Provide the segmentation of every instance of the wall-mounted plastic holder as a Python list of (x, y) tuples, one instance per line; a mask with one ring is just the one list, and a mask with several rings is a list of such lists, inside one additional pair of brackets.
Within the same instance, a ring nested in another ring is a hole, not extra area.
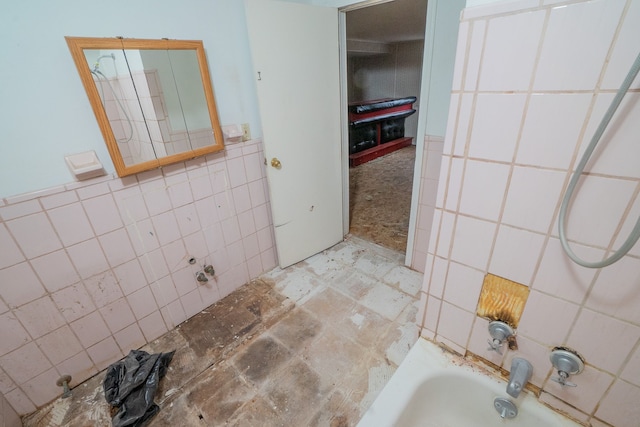
[(94, 150), (85, 152), (65, 156), (65, 160), (69, 169), (74, 176), (79, 181), (96, 177), (101, 176), (106, 174), (102, 164), (99, 160)]
[(228, 125), (222, 126), (222, 130), (225, 141), (230, 143), (241, 142), (244, 134), (243, 130), (241, 126), (242, 125), (234, 124), (232, 125)]

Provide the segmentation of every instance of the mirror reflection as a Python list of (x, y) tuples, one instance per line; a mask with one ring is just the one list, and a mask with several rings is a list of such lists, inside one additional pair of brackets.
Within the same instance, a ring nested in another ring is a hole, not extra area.
[[(187, 47), (168, 40), (149, 41), (118, 39), (78, 39), (67, 37), (68, 42), (88, 95), (118, 172), (122, 176), (223, 149), (222, 137), (203, 51), (199, 52), (189, 41)], [(84, 47), (72, 46), (71, 42), (82, 40)], [(107, 41), (111, 41), (116, 44), (111, 47)]]

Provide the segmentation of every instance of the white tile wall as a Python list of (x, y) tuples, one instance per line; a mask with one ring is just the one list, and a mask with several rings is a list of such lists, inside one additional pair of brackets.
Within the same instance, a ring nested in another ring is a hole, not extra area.
[[(575, 263), (565, 256), (559, 239), (549, 238), (534, 280), (531, 287), (542, 292), (571, 301), (583, 301), (596, 274), (596, 270), (584, 268)], [(572, 248), (576, 254), (586, 259), (601, 259), (605, 252), (599, 249), (572, 244)]]
[(444, 146), (444, 141), (443, 137), (427, 136), (424, 139), (424, 146), (422, 162), (423, 166), (420, 179), (420, 192), (418, 204), (416, 235), (414, 241), (412, 261), (412, 269), (424, 273), (425, 269), (425, 262), (428, 250), (427, 248), (431, 235), (432, 224), (434, 219), (438, 186), (438, 182), (441, 171), (441, 165)]
[(493, 221), (497, 221), (499, 217), (506, 189), (509, 173), (509, 166), (503, 164), (482, 162), (473, 160), (468, 160), (466, 164), (465, 169), (461, 193), (459, 211), (469, 215)]
[(563, 187), (566, 174), (559, 171), (529, 167), (516, 166), (513, 169), (504, 210), (502, 214), (502, 222), (513, 226), (535, 231), (546, 234), (555, 212), (560, 193)]
[[(535, 11), (494, 18), (489, 21), (481, 67), (480, 79), (478, 88), (483, 91), (525, 91), (529, 88), (536, 56), (530, 53), (537, 51), (546, 14), (542, 11)], [(476, 55), (478, 51), (478, 45), (469, 56)]]
[[(602, 81), (602, 88), (617, 90), (621, 84), (625, 77), (634, 60), (634, 56), (628, 53), (638, 49), (636, 44), (637, 38), (637, 29), (634, 24), (640, 20), (640, 3), (632, 1), (622, 21), (622, 27), (614, 43), (614, 47), (609, 59), (609, 63)], [(636, 89), (640, 88), (640, 79), (637, 76), (632, 87)]]
[[(461, 60), (455, 63), (453, 74), (452, 85), (452, 91), (458, 91), (462, 89), (462, 79), (464, 63)], [(469, 22), (462, 22), (459, 27), (457, 43), (457, 47), (456, 50), (459, 51), (468, 43)], [(457, 109), (450, 109), (450, 113), (452, 111), (457, 111)], [(451, 120), (451, 117), (448, 119)]]
[(455, 232), (452, 245), (451, 259), (458, 262), (481, 270), (485, 270), (491, 254), (491, 248), (494, 238), (496, 228), (495, 223), (459, 215), (455, 228)]
[[(540, 400), (594, 426), (638, 426), (640, 392), (640, 244), (613, 266), (598, 270), (578, 266), (566, 257), (557, 238), (557, 216), (565, 185), (630, 64), (637, 55), (640, 20), (640, 2), (634, 0), (518, 1), (477, 7), (463, 11), (449, 115), (421, 294), (422, 333), (462, 352), (470, 351), (508, 370), (513, 356), (525, 357), (535, 365), (532, 382), (543, 389)], [(639, 93), (628, 94), (593, 157), (573, 199), (567, 221), (571, 247), (582, 258), (598, 261), (621, 244), (640, 214), (640, 174), (637, 138), (640, 120)], [(486, 351), (487, 320), (475, 316), (477, 297), (485, 273), (491, 273), (528, 285), (531, 291), (517, 329), (519, 350), (500, 357)], [(564, 389), (551, 380), (550, 348), (566, 345), (578, 351), (586, 360), (585, 372), (571, 378), (579, 387)]]
[(4, 283), (4, 300), (9, 307), (17, 307), (23, 304), (45, 295), (46, 291), (37, 277), (30, 265), (26, 261), (22, 263), (0, 270), (0, 283)]
[(640, 348), (636, 348), (632, 356), (627, 363), (625, 368), (619, 377), (637, 386), (640, 385)]
[(460, 158), (452, 158), (449, 169), (448, 185), (444, 194), (444, 204), (447, 209), (453, 211), (457, 210), (460, 196), (460, 190), (462, 186), (464, 165), (464, 160)]
[(21, 427), (22, 425), (20, 418), (13, 408), (5, 398), (4, 395), (0, 395), (0, 427)]
[[(530, 294), (518, 328), (518, 332), (529, 338), (545, 345), (549, 348), (563, 344), (569, 331), (572, 322), (579, 310), (579, 305), (553, 297), (533, 290)], [(539, 310), (543, 306), (545, 310)]]
[(12, 313), (6, 313), (0, 316), (0, 326), (3, 331), (3, 339), (0, 343), (0, 352), (3, 354), (10, 352), (29, 342), (31, 338), (25, 329), (18, 320)]
[[(603, 394), (605, 394), (613, 381), (613, 376), (593, 368), (587, 365), (584, 370), (579, 376), (575, 376), (571, 379), (578, 387), (563, 387), (550, 380), (546, 387), (546, 391), (557, 397), (563, 401), (575, 407), (581, 408), (585, 413), (591, 413)], [(555, 372), (551, 375), (557, 375)]]
[[(455, 221), (455, 215), (448, 212), (441, 212), (441, 220), (439, 223), (438, 233), (431, 234), (437, 238), (437, 248), (435, 252), (437, 255), (448, 258), (453, 237), (453, 232)], [(434, 223), (439, 217), (434, 216)]]
[(458, 127), (447, 132), (447, 134), (455, 135), (452, 150), (450, 153), (448, 150), (447, 154), (453, 154), (457, 156), (464, 156), (466, 148), (466, 143), (471, 122), (474, 98), (472, 94), (462, 93), (457, 118)]
[[(635, 324), (640, 324), (640, 292), (637, 291), (640, 284), (640, 259), (629, 257), (625, 257), (618, 262), (615, 269), (604, 269), (597, 277), (585, 305), (590, 308), (606, 314), (633, 322)], [(611, 292), (612, 288), (617, 291)]]
[(640, 398), (640, 389), (630, 384), (618, 379), (614, 383), (609, 391), (601, 401), (600, 406), (595, 413), (595, 416), (608, 421), (613, 425), (620, 426), (632, 425), (638, 419), (629, 420), (629, 411), (620, 411), (620, 408), (630, 408), (636, 406)]
[(596, 86), (608, 52), (611, 47), (613, 37), (626, 1), (622, 0), (594, 0), (559, 6), (551, 9), (535, 79), (534, 90), (593, 90)]
[[(632, 118), (640, 116), (640, 93), (628, 93), (624, 98), (618, 110), (619, 112), (605, 132), (600, 144), (607, 149), (597, 149), (597, 157), (588, 166), (587, 170), (591, 172), (615, 176), (634, 177), (637, 173), (637, 164), (632, 160), (640, 156), (640, 149), (639, 144), (633, 144), (634, 138), (640, 131), (640, 123)], [(585, 132), (585, 136), (580, 155), (590, 141), (596, 129), (614, 97), (614, 93), (602, 93), (597, 96), (591, 118)]]
[(64, 319), (50, 297), (51, 296), (45, 296), (21, 306), (12, 311), (18, 318), (27, 330), (33, 339), (35, 339), (45, 335), (59, 327), (65, 323)]
[(463, 353), (462, 349), (466, 347), (469, 336), (473, 323), (473, 314), (443, 300), (441, 309), (437, 332), (444, 340), (450, 340), (453, 345), (452, 348), (457, 351)]
[[(597, 176), (587, 176), (582, 179), (580, 188), (574, 195), (572, 204), (566, 220), (566, 229), (568, 237), (573, 240), (587, 245), (607, 248), (611, 242), (614, 235), (620, 223), (625, 217), (628, 204), (632, 198), (638, 183), (625, 179), (612, 178)], [(554, 226), (552, 231), (554, 235), (558, 235), (557, 226)]]
[[(623, 364), (640, 338), (640, 327), (618, 319), (587, 309), (582, 309), (566, 343), (571, 347), (579, 349), (589, 363), (611, 373), (616, 373), (622, 368)], [(616, 348), (615, 352), (603, 352), (604, 347)]]
[(478, 270), (453, 262), (449, 266), (444, 295), (444, 299), (459, 307), (471, 312), (475, 311), (480, 293), (484, 276), (482, 271)]
[(481, 55), (481, 47), (484, 41), (486, 26), (485, 21), (477, 21), (472, 24), (471, 40), (470, 42), (472, 47), (469, 51), (473, 52), (469, 56), (466, 62), (466, 67), (464, 83), (464, 88), (467, 90), (475, 90), (478, 81), (478, 77)]
[(469, 157), (506, 162), (511, 162), (514, 155), (526, 100), (526, 94), (512, 94), (480, 93), (477, 97), (469, 150)]
[(88, 219), (80, 203), (76, 203), (53, 209), (47, 211), (48, 216), (62, 242), (66, 246), (70, 246), (93, 237), (94, 234)]
[[(57, 396), (60, 388), (54, 383), (63, 373), (72, 375), (74, 384), (80, 383), (134, 349), (144, 345), (276, 264), (269, 203), (266, 191), (261, 140), (254, 140), (227, 149), (222, 153), (121, 179), (110, 177), (70, 184), (64, 187), (12, 197), (0, 201), (0, 325), (0, 374), (2, 415), (6, 426), (15, 426), (16, 414), (26, 414)], [(200, 287), (194, 275), (203, 264), (214, 264), (219, 279)], [(186, 262), (192, 255), (199, 260), (194, 267)]]
[[(567, 169), (571, 161), (592, 96), (587, 94), (573, 94), (537, 93), (530, 96), (528, 109), (516, 158), (516, 163), (551, 168)], [(546, 124), (541, 127), (541, 122)]]
[(44, 213), (36, 213), (36, 214), (20, 217), (7, 221), (6, 223), (15, 241), (22, 251), (25, 258), (33, 258), (62, 248), (62, 244), (59, 239), (52, 225)]
[[(457, 123), (458, 107), (460, 102), (461, 94), (452, 94), (450, 99), (448, 117), (447, 122), (453, 123)], [(443, 148), (443, 154), (451, 155), (453, 152), (454, 132), (447, 132), (444, 139)], [(429, 136), (425, 136), (425, 140), (429, 138)], [(456, 62), (456, 67), (458, 64)]]
[(494, 247), (489, 267), (490, 271), (499, 276), (509, 278), (519, 283), (528, 284), (531, 282), (536, 264), (530, 261), (537, 258), (543, 246), (544, 236), (539, 234), (505, 225), (500, 225), (497, 236), (494, 242)]
[(2, 257), (0, 257), (0, 268), (4, 268), (17, 263), (25, 259), (18, 247), (11, 237), (5, 225), (6, 224), (0, 224), (0, 244), (2, 247), (4, 252)]

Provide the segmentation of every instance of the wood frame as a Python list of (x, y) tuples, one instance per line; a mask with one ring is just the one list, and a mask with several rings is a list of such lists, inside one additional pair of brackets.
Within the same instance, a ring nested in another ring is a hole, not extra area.
[[(65, 38), (81, 79), (119, 178), (212, 153), (218, 152), (224, 149), (224, 142), (216, 105), (210, 76), (202, 41), (192, 40), (142, 39), (106, 38), (96, 38), (74, 37), (67, 36)], [(124, 161), (96, 86), (87, 63), (84, 53), (84, 49), (133, 49), (156, 50), (195, 50), (214, 136), (215, 144), (127, 166)]]

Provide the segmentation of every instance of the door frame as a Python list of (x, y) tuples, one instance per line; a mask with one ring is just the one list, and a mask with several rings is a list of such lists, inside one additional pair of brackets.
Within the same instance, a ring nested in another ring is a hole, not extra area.
[[(407, 246), (405, 252), (405, 266), (411, 266), (413, 259), (413, 250), (417, 224), (417, 217), (421, 183), (421, 173), (423, 165), (424, 146), (429, 89), (429, 81), (431, 77), (431, 68), (433, 60), (433, 46), (427, 42), (433, 42), (433, 36), (435, 32), (435, 11), (439, 0), (430, 0), (427, 4), (427, 10), (425, 20), (425, 37), (421, 75), (420, 100), (420, 107), (418, 111), (418, 121), (416, 135), (416, 151), (414, 167)], [(381, 3), (381, 0), (367, 0), (338, 8), (339, 48), (340, 97), (342, 148), (343, 208), (343, 234), (347, 235), (349, 231), (349, 183), (348, 118), (347, 108), (348, 104), (346, 30), (346, 12), (360, 8), (369, 7)]]

